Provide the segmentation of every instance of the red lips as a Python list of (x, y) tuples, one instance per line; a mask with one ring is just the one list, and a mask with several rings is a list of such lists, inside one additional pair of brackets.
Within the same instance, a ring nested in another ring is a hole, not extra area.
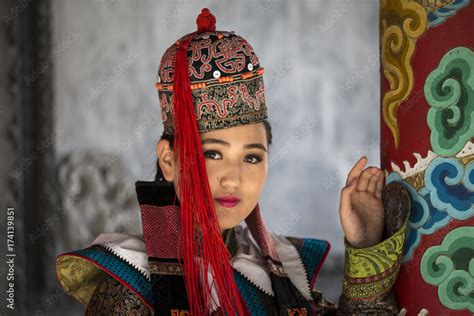
[(237, 197), (237, 196), (225, 195), (227, 196), (222, 196), (218, 198), (216, 198), (216, 201), (220, 203), (223, 206), (227, 208), (231, 208), (235, 206), (240, 202), (240, 198)]

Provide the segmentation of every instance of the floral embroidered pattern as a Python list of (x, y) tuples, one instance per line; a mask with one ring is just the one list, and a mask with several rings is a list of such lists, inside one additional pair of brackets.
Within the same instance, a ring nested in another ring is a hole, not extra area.
[(115, 279), (108, 276), (104, 276), (104, 279), (99, 283), (87, 306), (85, 314), (86, 316), (93, 315), (135, 315), (140, 316), (152, 315), (151, 311), (141, 300), (137, 295), (132, 292)]

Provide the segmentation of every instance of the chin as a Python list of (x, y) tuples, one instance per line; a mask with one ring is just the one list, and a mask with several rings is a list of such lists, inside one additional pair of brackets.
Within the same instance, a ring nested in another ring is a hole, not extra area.
[(228, 229), (234, 227), (231, 224), (226, 221), (219, 221), (219, 226), (221, 230), (223, 230)]
[(215, 209), (217, 217), (218, 222), (221, 229), (221, 230), (233, 228), (239, 225), (246, 218), (242, 218), (242, 214), (238, 208), (224, 208), (220, 205), (215, 205)]
[(234, 221), (224, 220), (219, 220), (218, 218), (219, 225), (221, 230), (229, 229), (237, 226), (240, 223), (235, 223)]

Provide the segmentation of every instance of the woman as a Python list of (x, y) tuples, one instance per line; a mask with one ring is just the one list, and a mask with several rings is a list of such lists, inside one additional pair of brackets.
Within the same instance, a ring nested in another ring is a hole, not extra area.
[[(363, 156), (349, 173), (346, 185), (341, 192), (340, 217), (346, 241), (346, 257), (343, 289), (338, 308), (313, 288), (317, 275), (329, 249), (328, 242), (314, 239), (302, 239), (278, 236), (268, 232), (261, 216), (258, 201), (266, 180), (272, 136), (264, 97), (263, 72), (257, 56), (247, 41), (231, 32), (215, 31), (215, 17), (205, 8), (197, 19), (198, 31), (182, 37), (166, 51), (160, 64), (157, 87), (159, 93), (164, 129), (163, 135), (157, 146), (157, 178), (155, 182), (137, 182), (136, 188), (142, 216), (143, 238), (124, 234), (102, 234), (88, 248), (57, 256), (57, 272), (60, 283), (66, 291), (87, 306), (86, 314), (189, 315), (227, 314), (246, 315), (371, 314), (394, 314), (398, 312), (390, 290), (398, 274), (409, 207), (408, 196), (401, 186), (392, 184), (384, 188), (384, 173), (376, 167), (364, 168), (368, 160)], [(389, 194), (394, 205), (384, 205), (383, 201)], [(245, 219), (246, 227), (239, 226)]]

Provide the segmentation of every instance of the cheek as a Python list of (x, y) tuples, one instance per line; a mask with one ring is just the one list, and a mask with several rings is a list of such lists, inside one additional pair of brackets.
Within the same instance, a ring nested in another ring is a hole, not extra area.
[(263, 190), (264, 185), (266, 181), (267, 173), (267, 169), (265, 165), (257, 166), (253, 166), (246, 168), (242, 174), (242, 181), (244, 184), (244, 190), (250, 195), (257, 199), (259, 198), (260, 194)]
[(266, 167), (262, 165), (261, 167), (253, 168), (247, 173), (248, 175), (249, 180), (251, 180), (257, 184), (262, 184), (265, 182), (267, 175), (267, 169)]
[(206, 159), (205, 165), (206, 163), (206, 171), (208, 178), (209, 183), (211, 190), (212, 193), (213, 191), (213, 189), (216, 188), (217, 183), (218, 185), (218, 180), (219, 175), (218, 170), (219, 172), (219, 168), (218, 164), (217, 164), (210, 162)]

